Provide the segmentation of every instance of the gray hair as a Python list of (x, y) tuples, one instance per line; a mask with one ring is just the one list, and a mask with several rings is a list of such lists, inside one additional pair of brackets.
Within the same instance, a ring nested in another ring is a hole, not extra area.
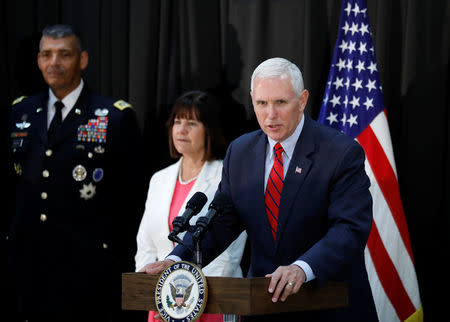
[(251, 91), (253, 91), (253, 87), (255, 79), (274, 78), (279, 77), (283, 78), (286, 77), (290, 77), (291, 84), (293, 89), (294, 93), (299, 96), (304, 89), (304, 84), (302, 74), (299, 68), (294, 64), (288, 60), (283, 58), (275, 57), (277, 58), (271, 58), (266, 60), (256, 67), (252, 75), (251, 80)]
[(56, 25), (48, 26), (43, 29), (42, 33), (41, 42), (43, 37), (47, 37), (55, 39), (59, 39), (67, 37), (74, 36), (76, 41), (77, 46), (80, 52), (83, 50), (82, 47), (82, 43), (80, 37), (76, 31), (73, 26), (62, 24), (58, 24)]

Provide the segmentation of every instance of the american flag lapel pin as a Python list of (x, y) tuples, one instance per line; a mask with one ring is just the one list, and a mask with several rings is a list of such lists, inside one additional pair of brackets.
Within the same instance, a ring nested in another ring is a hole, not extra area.
[(296, 165), (295, 173), (297, 174), (301, 174), (302, 170), (302, 168), (301, 168), (297, 166)]

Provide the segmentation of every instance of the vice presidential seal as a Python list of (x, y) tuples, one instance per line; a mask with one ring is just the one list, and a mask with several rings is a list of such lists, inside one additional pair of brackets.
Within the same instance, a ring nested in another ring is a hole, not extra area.
[(195, 321), (200, 317), (206, 307), (207, 295), (207, 282), (205, 277), (200, 268), (191, 263), (182, 261), (174, 263), (163, 271), (160, 276), (155, 291), (155, 295), (156, 305), (161, 317), (168, 322)]

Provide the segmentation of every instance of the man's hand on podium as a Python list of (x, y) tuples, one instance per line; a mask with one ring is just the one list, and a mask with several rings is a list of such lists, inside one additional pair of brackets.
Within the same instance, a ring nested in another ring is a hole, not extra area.
[(272, 299), (273, 302), (277, 302), (280, 295), (281, 294), (280, 300), (284, 302), (289, 295), (297, 293), (302, 285), (306, 279), (306, 275), (302, 268), (294, 264), (287, 266), (281, 266), (276, 269), (272, 274), (268, 274), (265, 276), (271, 278), (268, 291), (273, 294)]
[(160, 273), (169, 266), (176, 262), (172, 261), (174, 260), (167, 259), (165, 260), (152, 263), (146, 265), (139, 271), (142, 272), (143, 272), (147, 274), (158, 274)]
[[(160, 273), (169, 266), (176, 262), (175, 261), (168, 259), (165, 260), (152, 263), (146, 265), (139, 271), (148, 274), (158, 274)], [(153, 316), (154, 320), (163, 321), (158, 312), (154, 317)]]

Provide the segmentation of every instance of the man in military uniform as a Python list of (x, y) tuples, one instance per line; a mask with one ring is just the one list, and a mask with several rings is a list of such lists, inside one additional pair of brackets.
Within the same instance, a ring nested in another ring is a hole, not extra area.
[(10, 227), (6, 237), (8, 246), (8, 273), (10, 308), (24, 320), (55, 321), (77, 320), (82, 321), (116, 321), (120, 315), (121, 272), (133, 270), (133, 258), (137, 228), (143, 211), (146, 179), (140, 172), (142, 168), (138, 154), (142, 148), (140, 131), (131, 105), (121, 100), (117, 101), (94, 93), (88, 89), (81, 76), (88, 63), (88, 53), (82, 49), (80, 39), (71, 26), (57, 25), (43, 29), (37, 63), (50, 90), (31, 97), (22, 97), (15, 100), (10, 112), (10, 163), (14, 178), (15, 197)]

